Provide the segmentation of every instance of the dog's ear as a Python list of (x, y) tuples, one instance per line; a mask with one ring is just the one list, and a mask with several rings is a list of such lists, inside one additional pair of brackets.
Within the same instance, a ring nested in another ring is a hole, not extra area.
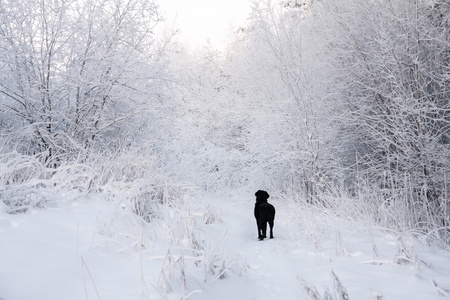
[(264, 191), (259, 190), (255, 193), (256, 198), (257, 197)]
[(268, 199), (270, 196), (267, 192), (264, 191), (266, 199)]

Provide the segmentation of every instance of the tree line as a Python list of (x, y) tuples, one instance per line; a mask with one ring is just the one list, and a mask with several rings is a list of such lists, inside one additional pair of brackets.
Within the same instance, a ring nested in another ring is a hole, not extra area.
[[(449, 244), (449, 226), (448, 173), (450, 166), (450, 4), (443, 0), (355, 0), (252, 1), (252, 11), (245, 25), (235, 32), (227, 50), (222, 53), (211, 47), (193, 53), (168, 40), (160, 40), (155, 32), (162, 19), (156, 3), (138, 0), (54, 1), (26, 1), (11, 0), (0, 3), (0, 133), (3, 144), (2, 153), (17, 153), (34, 157), (47, 168), (55, 169), (69, 162), (89, 163), (93, 156), (113, 156), (139, 150), (171, 178), (192, 182), (208, 190), (238, 189), (242, 187), (272, 189), (306, 203), (332, 208), (348, 198), (361, 213), (368, 212), (376, 222), (389, 218), (387, 226), (419, 230)], [(139, 169), (139, 162), (133, 162), (133, 168)]]

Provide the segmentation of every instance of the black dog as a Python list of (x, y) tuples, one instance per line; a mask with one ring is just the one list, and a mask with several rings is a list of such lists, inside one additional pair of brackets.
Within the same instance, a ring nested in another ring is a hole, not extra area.
[(269, 223), (270, 229), (270, 238), (273, 238), (273, 230), (275, 214), (275, 210), (274, 206), (268, 203), (267, 200), (270, 196), (266, 191), (259, 190), (255, 193), (256, 201), (254, 210), (254, 214), (256, 219), (258, 230), (258, 239), (263, 241), (266, 236), (267, 227), (267, 223)]

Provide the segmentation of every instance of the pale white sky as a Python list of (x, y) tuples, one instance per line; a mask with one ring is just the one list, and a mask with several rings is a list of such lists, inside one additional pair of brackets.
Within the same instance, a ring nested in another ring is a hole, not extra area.
[(229, 36), (231, 29), (236, 30), (239, 26), (244, 24), (247, 17), (250, 12), (250, 3), (246, 0), (157, 0), (162, 12), (164, 11), (167, 22), (171, 25), (175, 19), (175, 25), (182, 31), (178, 37), (179, 41), (188, 45), (193, 48), (201, 47), (205, 45), (208, 38), (210, 43), (219, 49), (223, 49)]

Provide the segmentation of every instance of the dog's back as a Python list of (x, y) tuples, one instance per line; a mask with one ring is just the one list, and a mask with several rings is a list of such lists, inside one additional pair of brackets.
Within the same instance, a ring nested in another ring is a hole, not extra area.
[(260, 203), (258, 207), (259, 214), (259, 218), (261, 218), (261, 220), (269, 221), (273, 221), (275, 217), (275, 210), (274, 206), (267, 202), (263, 202), (265, 203)]

